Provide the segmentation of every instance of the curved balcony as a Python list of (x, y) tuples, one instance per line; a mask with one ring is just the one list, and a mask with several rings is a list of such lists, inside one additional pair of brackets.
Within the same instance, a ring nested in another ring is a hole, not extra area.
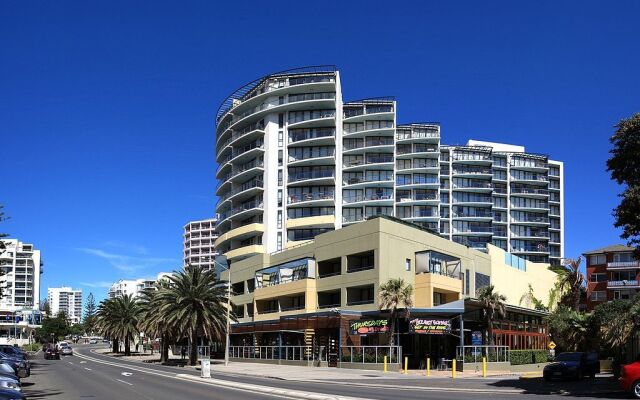
[(312, 144), (313, 146), (330, 145), (335, 144), (335, 127), (331, 128), (315, 128), (305, 129), (301, 131), (293, 131), (289, 130), (289, 134), (287, 146), (299, 146)]
[(265, 131), (264, 130), (265, 126), (263, 121), (260, 121), (243, 128), (243, 129), (236, 131), (231, 131), (231, 135), (223, 142), (216, 145), (216, 153), (218, 158), (231, 146), (239, 147), (246, 143), (254, 142), (265, 135)]
[(461, 166), (455, 167), (452, 170), (452, 176), (459, 177), (466, 177), (480, 179), (490, 179), (494, 176), (491, 168), (475, 168), (472, 166)]
[(361, 222), (365, 220), (365, 217), (362, 215), (357, 215), (355, 216), (344, 216), (342, 217), (342, 221), (343, 225), (351, 224), (354, 223)]
[(243, 204), (240, 206), (234, 207), (230, 209), (226, 212), (222, 214), (220, 214), (218, 222), (216, 226), (220, 232), (220, 226), (229, 222), (233, 219), (242, 219), (246, 218), (263, 213), (264, 209), (263, 202), (259, 201), (252, 201), (252, 202)]
[(250, 245), (246, 246), (227, 251), (224, 255), (226, 256), (228, 260), (233, 261), (237, 261), (254, 255), (261, 254), (265, 253), (265, 249), (263, 245)]
[(347, 179), (343, 179), (343, 188), (349, 188), (351, 189), (367, 187), (393, 187), (393, 175), (387, 179), (381, 179), (378, 177), (373, 177), (361, 176), (359, 177), (352, 177)]
[(343, 171), (356, 171), (363, 170), (369, 168), (374, 168), (380, 170), (391, 170), (394, 168), (394, 164), (393, 155), (391, 154), (388, 156), (374, 156), (357, 159), (353, 160), (345, 161), (343, 164)]
[(364, 195), (343, 196), (343, 205), (351, 205), (364, 204), (368, 206), (381, 205), (393, 205), (394, 198), (392, 194), (385, 195), (371, 194), (362, 194)]
[(460, 199), (452, 198), (452, 204), (457, 205), (472, 205), (489, 206), (493, 206), (493, 199), (489, 196), (487, 197), (479, 196), (477, 197), (469, 197), (464, 199)]
[(334, 184), (335, 180), (335, 174), (334, 170), (323, 170), (319, 171), (314, 171), (300, 172), (288, 175), (288, 186), (304, 185), (312, 183), (318, 185), (326, 184), (330, 185)]
[(549, 190), (545, 189), (531, 188), (511, 188), (510, 193), (513, 196), (533, 198), (541, 198), (541, 199), (549, 197)]
[(392, 126), (389, 127), (379, 128), (364, 128), (356, 130), (350, 129), (349, 130), (343, 129), (343, 138), (363, 138), (367, 136), (380, 136), (393, 135), (396, 129)]
[(227, 133), (245, 124), (254, 122), (262, 118), (267, 114), (318, 108), (335, 108), (335, 92), (321, 92), (318, 93), (289, 94), (285, 102), (277, 99), (261, 103), (240, 113), (235, 114), (229, 125), (221, 134), (217, 139), (217, 143), (222, 142), (228, 136)]
[(334, 193), (320, 192), (313, 192), (309, 193), (305, 193), (298, 195), (289, 195), (287, 201), (288, 207), (294, 207), (317, 206), (329, 206), (334, 204)]
[(519, 170), (535, 172), (539, 172), (546, 173), (549, 169), (548, 163), (544, 160), (540, 159), (525, 158), (516, 156), (512, 156), (510, 163), (510, 168)]
[(414, 210), (409, 217), (402, 217), (401, 219), (405, 220), (414, 221), (432, 221), (440, 219), (440, 216), (438, 212), (425, 211)]
[(291, 156), (291, 151), (288, 159), (288, 166), (318, 165), (335, 165), (335, 151), (333, 148), (330, 150), (318, 150), (299, 152), (295, 152)]
[(396, 149), (396, 159), (421, 158), (425, 158), (423, 157), (432, 158), (438, 158), (440, 154), (440, 149), (436, 146), (431, 146), (422, 148), (402, 149)]
[(513, 210), (523, 211), (527, 211), (540, 212), (547, 211), (549, 208), (548, 204), (542, 204), (524, 205), (514, 204), (512, 201), (510, 208)]
[(469, 213), (459, 212), (452, 212), (451, 214), (452, 218), (457, 220), (478, 221), (489, 221), (493, 220), (494, 213), (490, 212), (473, 212)]
[(491, 182), (485, 182), (468, 182), (462, 185), (458, 185), (454, 183), (452, 186), (452, 190), (455, 191), (479, 192), (493, 192), (493, 186)]
[(254, 197), (258, 194), (263, 191), (263, 182), (260, 180), (254, 180), (256, 181), (251, 181), (237, 188), (230, 191), (219, 197), (218, 203), (216, 209), (222, 208), (221, 206), (227, 201), (242, 201), (246, 199)]
[(428, 193), (426, 194), (422, 193), (418, 193), (411, 196), (403, 195), (396, 195), (396, 203), (398, 206), (428, 204), (436, 204), (440, 202), (439, 197), (437, 193), (433, 194)]
[(516, 254), (526, 253), (543, 254), (549, 253), (549, 248), (548, 244), (544, 243), (537, 244), (529, 244), (521, 246), (512, 246), (510, 252)]
[(372, 139), (368, 140), (366, 139), (361, 143), (346, 145), (343, 146), (343, 154), (347, 155), (358, 154), (363, 154), (366, 152), (384, 152), (382, 153), (388, 152), (393, 153), (395, 146), (393, 138), (386, 138), (382, 139)]
[(523, 175), (514, 176), (512, 173), (511, 177), (511, 181), (514, 182), (529, 184), (547, 185), (548, 184), (548, 180), (547, 176), (541, 175), (527, 175), (521, 176)]
[(216, 249), (217, 248), (223, 247), (228, 241), (233, 240), (242, 240), (250, 237), (259, 235), (265, 232), (265, 227), (263, 223), (251, 223), (237, 228), (232, 229), (225, 233), (220, 235), (216, 240), (214, 245)]
[(439, 179), (435, 178), (436, 179), (426, 179), (414, 177), (410, 179), (400, 177), (396, 176), (396, 188), (399, 189), (425, 188), (439, 188), (440, 184)]
[(398, 144), (420, 143), (424, 142), (431, 143), (438, 143), (440, 139), (440, 135), (439, 130), (424, 129), (420, 130), (416, 130), (408, 131), (401, 129), (401, 126), (397, 126), (396, 140)]
[(452, 234), (456, 235), (471, 236), (489, 236), (493, 235), (493, 227), (489, 226), (476, 226), (462, 229), (458, 228), (452, 228), (451, 230)]
[[(405, 168), (401, 169), (396, 167), (396, 172), (399, 174), (410, 173), (414, 172), (421, 173), (427, 172), (432, 173), (436, 173), (440, 171), (440, 166), (438, 162), (412, 162), (412, 166), (409, 168)], [(431, 160), (434, 161), (436, 160)]]
[(243, 85), (227, 97), (218, 108), (216, 115), (216, 121), (220, 126), (235, 113), (241, 113), (252, 106), (256, 105), (269, 96), (279, 96), (285, 93), (302, 93), (310, 91), (320, 92), (332, 90), (335, 86), (336, 67), (332, 65), (320, 65), (291, 69), (274, 73), (261, 77)]
[(457, 154), (455, 152), (451, 160), (454, 164), (467, 165), (481, 165), (485, 166), (493, 164), (493, 159), (489, 156), (480, 156), (461, 154)]
[[(526, 225), (549, 225), (550, 223), (548, 217), (540, 216), (529, 216), (522, 218), (511, 218), (511, 224)], [(554, 229), (551, 226), (550, 229)]]
[(232, 153), (233, 157), (229, 162), (236, 164), (240, 164), (244, 163), (253, 158), (255, 158), (264, 153), (265, 147), (263, 142), (255, 142), (248, 145), (244, 146), (240, 148), (235, 148)]
[(289, 119), (288, 125), (288, 129), (296, 129), (310, 127), (330, 127), (335, 126), (335, 110), (312, 110), (314, 111), (318, 111), (317, 115), (315, 115), (308, 119), (302, 118)]
[(521, 233), (512, 231), (511, 234), (511, 238), (514, 239), (523, 239), (544, 240), (549, 240), (549, 232), (547, 231), (533, 231)]
[(393, 120), (395, 116), (394, 106), (392, 98), (381, 98), (377, 99), (367, 99), (359, 101), (349, 102), (343, 106), (344, 110), (343, 120), (346, 122), (361, 122), (367, 120)]
[(261, 160), (256, 160), (252, 162), (245, 164), (241, 167), (233, 168), (232, 172), (222, 178), (216, 192), (216, 193), (220, 198), (229, 190), (232, 183), (240, 182), (244, 182), (256, 176), (261, 176), (264, 172), (264, 162)]
[(327, 227), (327, 228), (335, 226), (335, 215), (323, 215), (321, 216), (313, 216), (291, 219), (287, 219), (286, 226), (288, 228), (299, 228), (312, 227), (316, 228)]

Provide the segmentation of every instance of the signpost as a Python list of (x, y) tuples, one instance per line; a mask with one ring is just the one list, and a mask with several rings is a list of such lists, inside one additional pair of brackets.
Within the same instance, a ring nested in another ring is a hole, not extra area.
[(411, 333), (422, 334), (440, 335), (449, 334), (451, 331), (451, 320), (430, 319), (414, 318), (409, 321), (409, 330)]

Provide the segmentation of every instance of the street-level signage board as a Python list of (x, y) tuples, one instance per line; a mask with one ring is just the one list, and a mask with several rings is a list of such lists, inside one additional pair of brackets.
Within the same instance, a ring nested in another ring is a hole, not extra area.
[(440, 335), (447, 334), (451, 332), (451, 321), (442, 319), (430, 319), (414, 318), (409, 321), (409, 331), (412, 333), (421, 334), (425, 334)]
[(350, 331), (352, 335), (363, 335), (375, 333), (385, 333), (389, 331), (388, 321), (384, 319), (371, 319), (369, 320), (359, 320), (350, 322)]

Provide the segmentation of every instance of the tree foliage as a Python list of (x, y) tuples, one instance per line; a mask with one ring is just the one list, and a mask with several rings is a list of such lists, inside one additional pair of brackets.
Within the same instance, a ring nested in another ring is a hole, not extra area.
[(405, 318), (409, 316), (413, 304), (412, 299), (413, 288), (411, 284), (406, 284), (402, 278), (392, 278), (380, 286), (380, 309), (384, 309), (389, 310), (390, 339), (389, 342), (390, 346), (394, 346), (395, 342), (395, 333), (396, 325), (399, 309), (403, 308), (405, 311)]
[(54, 340), (58, 341), (64, 339), (65, 336), (71, 333), (70, 325), (66, 314), (62, 311), (54, 316), (48, 315), (43, 319), (41, 328), (36, 329), (36, 339), (41, 342), (50, 342)]
[(84, 315), (83, 320), (84, 330), (88, 335), (92, 335), (96, 329), (96, 314), (97, 310), (93, 293), (89, 293), (85, 306)]
[(611, 177), (619, 184), (624, 186), (624, 191), (620, 196), (622, 200), (614, 210), (615, 226), (623, 229), (621, 237), (628, 241), (629, 245), (636, 246), (636, 255), (640, 257), (640, 128), (640, 113), (636, 113), (630, 118), (621, 120), (616, 126), (616, 131), (610, 140), (613, 147), (610, 152), (611, 156), (607, 163), (607, 170), (611, 173)]
[(138, 326), (140, 314), (140, 308), (136, 299), (129, 294), (122, 296), (105, 300), (99, 304), (97, 314), (97, 326), (100, 332), (114, 340), (114, 351), (117, 351), (117, 346), (119, 341), (123, 341), (125, 348), (125, 355), (129, 356), (131, 352), (130, 348), (131, 342), (138, 331)]
[(640, 329), (640, 296), (636, 296), (633, 300), (616, 300), (600, 304), (594, 309), (593, 318), (602, 347), (618, 354), (622, 349), (633, 337)]
[(478, 299), (480, 302), (483, 320), (486, 327), (488, 338), (488, 344), (493, 345), (493, 324), (497, 317), (506, 318), (506, 307), (505, 303), (507, 300), (505, 296), (494, 291), (494, 285), (488, 285), (478, 290)]
[[(558, 273), (558, 277), (550, 296), (550, 303), (558, 303), (566, 306), (578, 311), (579, 309), (581, 296), (584, 289), (585, 281), (585, 277), (580, 270), (581, 256), (577, 259), (565, 259), (561, 267), (554, 270)], [(549, 304), (551, 309), (553, 304)]]
[(558, 346), (561, 351), (574, 351), (585, 350), (589, 345), (589, 339), (593, 336), (589, 335), (591, 324), (590, 314), (578, 311), (566, 305), (560, 305), (556, 310), (547, 317), (547, 321), (551, 338)]

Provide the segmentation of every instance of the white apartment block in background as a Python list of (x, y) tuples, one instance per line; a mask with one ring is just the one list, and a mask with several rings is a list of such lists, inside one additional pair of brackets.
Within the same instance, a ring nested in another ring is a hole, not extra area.
[(74, 290), (70, 287), (61, 287), (57, 288), (48, 288), (48, 301), (52, 316), (56, 315), (62, 311), (67, 315), (67, 319), (73, 324), (80, 323), (82, 318), (82, 290)]
[(216, 227), (217, 219), (209, 219), (189, 222), (184, 227), (183, 237), (184, 251), (183, 253), (184, 267), (191, 265), (197, 265), (202, 266), (207, 269), (215, 269), (214, 265), (214, 261), (216, 254), (215, 245), (215, 241), (218, 237)]
[(0, 311), (5, 311), (12, 312), (24, 310), (39, 310), (40, 296), (41, 255), (39, 250), (35, 250), (33, 244), (23, 243), (16, 239), (1, 239), (5, 246), (5, 250), (0, 250), (0, 268), (4, 274), (0, 278), (0, 284), (4, 287), (3, 292), (4, 296), (0, 300)]
[(471, 140), (465, 145), (442, 145), (439, 123), (396, 123), (397, 102), (392, 98), (376, 98), (343, 102), (339, 72), (332, 66), (319, 66), (274, 73), (246, 84), (228, 97), (219, 108), (216, 118), (216, 142), (218, 214), (216, 249), (233, 261), (290, 247), (323, 233), (379, 215), (393, 216), (434, 231), (449, 239), (476, 249), (486, 250), (486, 244), (490, 243), (531, 261), (558, 264), (564, 253), (563, 164), (540, 154), (527, 153), (524, 147)]
[(134, 298), (139, 296), (142, 291), (148, 288), (152, 288), (155, 283), (165, 278), (165, 277), (171, 273), (162, 272), (157, 275), (156, 280), (150, 279), (122, 280), (122, 279), (114, 283), (108, 291), (108, 298), (114, 298), (126, 295), (132, 295)]

